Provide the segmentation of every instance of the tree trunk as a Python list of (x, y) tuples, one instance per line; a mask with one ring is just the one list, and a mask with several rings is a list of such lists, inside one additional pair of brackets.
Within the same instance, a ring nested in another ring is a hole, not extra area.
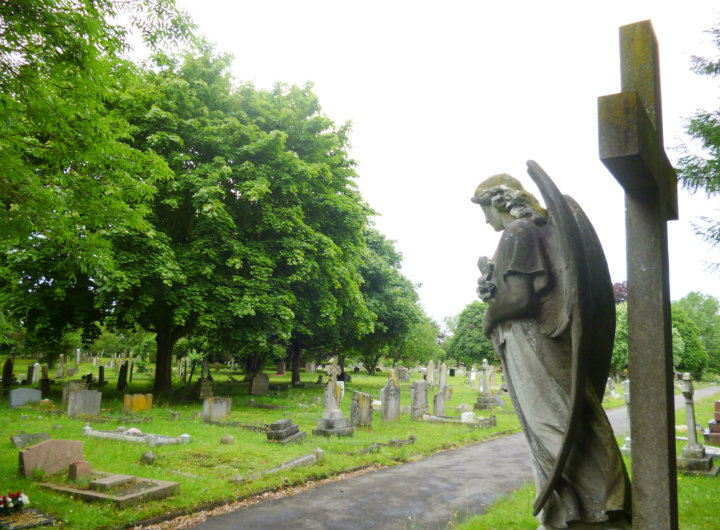
[(170, 327), (157, 329), (156, 339), (157, 351), (156, 362), (155, 379), (153, 389), (154, 391), (164, 393), (170, 392), (172, 388), (172, 380), (171, 376), (172, 366), (172, 351), (177, 338), (174, 338)]
[(300, 343), (293, 343), (291, 347), (292, 373), (291, 381), (291, 385), (299, 385), (301, 381), (300, 376), (300, 363), (301, 351), (302, 349)]

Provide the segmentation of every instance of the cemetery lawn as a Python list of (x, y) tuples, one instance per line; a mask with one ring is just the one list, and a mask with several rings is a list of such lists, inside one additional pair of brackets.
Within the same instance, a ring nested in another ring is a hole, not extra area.
[[(678, 503), (680, 528), (691, 530), (719, 529), (720, 525), (717, 521), (717, 500), (720, 496), (720, 477), (704, 477), (678, 474)], [(534, 530), (539, 523), (531, 514), (535, 496), (534, 483), (529, 483), (510, 495), (497, 500), (484, 514), (468, 518), (461, 523), (452, 527), (457, 530), (490, 530), (498, 528), (512, 528), (518, 530)], [(714, 403), (719, 397), (715, 395), (695, 402), (696, 422), (706, 430), (709, 420), (714, 417)], [(676, 409), (676, 425), (686, 425), (685, 407)], [(686, 442), (677, 440), (677, 455), (680, 453)], [(631, 460), (625, 456), (626, 467), (631, 471)], [(687, 436), (680, 429), (677, 436)], [(618, 444), (623, 445), (623, 439), (618, 437)], [(704, 443), (700, 434), (697, 441)]]
[[(284, 446), (268, 442), (264, 432), (254, 432), (237, 427), (206, 424), (199, 418), (203, 403), (189, 397), (189, 391), (178, 382), (172, 398), (156, 398), (152, 410), (123, 416), (121, 395), (115, 392), (116, 374), (106, 368), (106, 379), (111, 381), (103, 390), (101, 417), (107, 418), (105, 422), (67, 417), (61, 404), (61, 381), (52, 385), (51, 405), (9, 409), (6, 396), (0, 403), (0, 438), (6, 449), (0, 453), (0, 496), (18, 490), (28, 495), (31, 507), (50, 514), (61, 528), (86, 529), (125, 528), (151, 520), (187, 514), (269, 491), (278, 490), (364, 468), (390, 466), (422, 458), (437, 451), (456, 447), (521, 430), (508, 398), (504, 407), (495, 409), (498, 426), (485, 430), (473, 430), (464, 425), (411, 421), (409, 413), (402, 413), (399, 423), (381, 423), (380, 410), (375, 410), (371, 429), (357, 427), (353, 437), (344, 438), (312, 436), (322, 409), (321, 401), (324, 385), (315, 384), (318, 374), (302, 373), (303, 387), (290, 387), (290, 376), (270, 376), (271, 388), (268, 396), (253, 396), (255, 405), (283, 407), (274, 409), (252, 406), (247, 383), (242, 383), (243, 374), (212, 370), (215, 397), (232, 397), (232, 411), (227, 421), (251, 425), (268, 424), (287, 417), (308, 435), (305, 442)], [(175, 481), (180, 485), (179, 493), (168, 499), (149, 501), (127, 508), (104, 502), (87, 502), (40, 486), (40, 481), (67, 482), (67, 473), (46, 477), (21, 478), (18, 474), (18, 450), (10, 442), (10, 437), (22, 431), (29, 433), (47, 432), (52, 439), (82, 440), (85, 458), (94, 471), (128, 474), (144, 478)], [(172, 436), (191, 435), (190, 444), (153, 447), (112, 440), (82, 437), (82, 428), (89, 423), (96, 430), (115, 430), (118, 426), (135, 427), (146, 433)], [(312, 452), (315, 447), (323, 449), (325, 457), (321, 464), (285, 470), (240, 484), (229, 482), (234, 475), (251, 475)], [(367, 392), (378, 398), (387, 378), (385, 373), (373, 376), (353, 374), (352, 382), (347, 384), (341, 407), (345, 417), (349, 419), (351, 394), (356, 390)], [(453, 391), (447, 406), (447, 414), (460, 418), (456, 407), (462, 403), (474, 405), (478, 387), (467, 384), (464, 377), (447, 377)], [(152, 375), (135, 372), (127, 393), (150, 393)], [(407, 439), (411, 435), (417, 436), (414, 444), (397, 447), (384, 446), (377, 452), (362, 455), (359, 451), (377, 442)], [(410, 406), (410, 383), (401, 383), (401, 406)], [(153, 465), (140, 463), (141, 455), (151, 449), (158, 457)], [(82, 365), (77, 375), (98, 371), (90, 365)], [(221, 444), (219, 439), (229, 434), (235, 438), (232, 445)], [(412, 381), (421, 378), (421, 374), (411, 374)], [(23, 373), (19, 362), (14, 372)], [(179, 419), (173, 419), (172, 412), (179, 413)]]

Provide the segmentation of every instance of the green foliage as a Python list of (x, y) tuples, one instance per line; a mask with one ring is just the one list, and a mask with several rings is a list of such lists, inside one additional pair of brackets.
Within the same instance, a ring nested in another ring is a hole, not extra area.
[(438, 343), (439, 331), (439, 326), (427, 316), (423, 315), (422, 319), (411, 328), (401, 349), (399, 359), (411, 366), (418, 363), (425, 363), (432, 359), (437, 359), (443, 356), (444, 352)]
[(354, 342), (354, 350), (358, 352), (366, 367), (372, 375), (381, 356), (388, 355), (397, 361), (415, 325), (422, 322), (423, 314), (415, 287), (400, 271), (402, 256), (395, 250), (393, 242), (387, 239), (377, 230), (370, 228), (365, 230), (366, 249), (359, 269), (363, 279), (360, 290), (367, 307), (375, 317), (372, 331)]
[(672, 319), (673, 327), (676, 328), (682, 339), (684, 346), (677, 369), (683, 372), (690, 372), (694, 379), (699, 379), (708, 362), (708, 356), (700, 339), (700, 332), (697, 326), (683, 309), (674, 303), (672, 309)]
[(700, 333), (700, 338), (708, 355), (708, 368), (715, 373), (720, 373), (720, 301), (715, 297), (697, 292), (691, 292), (674, 304), (686, 311), (688, 315), (697, 326)]
[[(715, 110), (698, 110), (687, 122), (686, 131), (690, 137), (699, 141), (703, 151), (699, 154), (693, 153), (686, 147), (682, 147), (682, 154), (676, 166), (680, 178), (684, 187), (692, 192), (702, 190), (710, 197), (716, 197), (720, 191), (720, 109)], [(702, 223), (697, 226), (696, 232), (712, 245), (716, 245), (720, 240), (720, 223), (715, 219), (703, 218)], [(693, 69), (697, 74), (717, 77), (720, 73), (720, 60), (693, 56)], [(714, 43), (720, 50), (720, 24), (710, 30), (714, 37)]]
[(628, 368), (628, 334), (627, 305), (626, 301), (616, 304), (616, 325), (613, 349), (611, 360), (611, 371), (616, 374)]
[(466, 306), (458, 316), (455, 327), (452, 331), (453, 335), (446, 349), (448, 357), (455, 359), (458, 363), (463, 362), (468, 365), (478, 363), (485, 359), (492, 364), (497, 362), (492, 344), (484, 334), (482, 328), (482, 322), (484, 313), (487, 308), (487, 304), (476, 300)]

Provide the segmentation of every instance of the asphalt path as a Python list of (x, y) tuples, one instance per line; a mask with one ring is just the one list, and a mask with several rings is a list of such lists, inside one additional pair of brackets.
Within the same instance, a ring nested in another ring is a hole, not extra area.
[[(520, 487), (532, 479), (528, 446), (522, 432), (452, 450), (437, 453), (418, 461), (399, 465), (337, 481), (329, 482), (295, 495), (265, 502), (210, 518), (193, 528), (204, 530), (344, 530), (351, 528), (358, 530), (382, 529), (391, 530), (445, 529), (451, 522), (465, 519), (469, 515), (483, 513), (494, 501)], [(617, 436), (625, 435), (630, 428), (625, 406), (606, 411)], [(719, 386), (695, 390), (695, 399), (719, 393)], [(675, 408), (684, 407), (684, 398), (680, 395), (675, 397)]]

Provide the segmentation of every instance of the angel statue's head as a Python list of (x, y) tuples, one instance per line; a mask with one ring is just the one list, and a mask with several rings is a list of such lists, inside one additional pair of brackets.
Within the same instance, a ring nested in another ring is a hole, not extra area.
[(546, 212), (540, 205), (536, 198), (526, 190), (518, 180), (507, 174), (498, 174), (490, 177), (484, 181), (477, 187), (471, 200), (482, 207), (488, 223), (492, 225), (497, 231), (503, 230), (509, 223), (517, 219), (529, 218), (540, 225), (546, 221)]

